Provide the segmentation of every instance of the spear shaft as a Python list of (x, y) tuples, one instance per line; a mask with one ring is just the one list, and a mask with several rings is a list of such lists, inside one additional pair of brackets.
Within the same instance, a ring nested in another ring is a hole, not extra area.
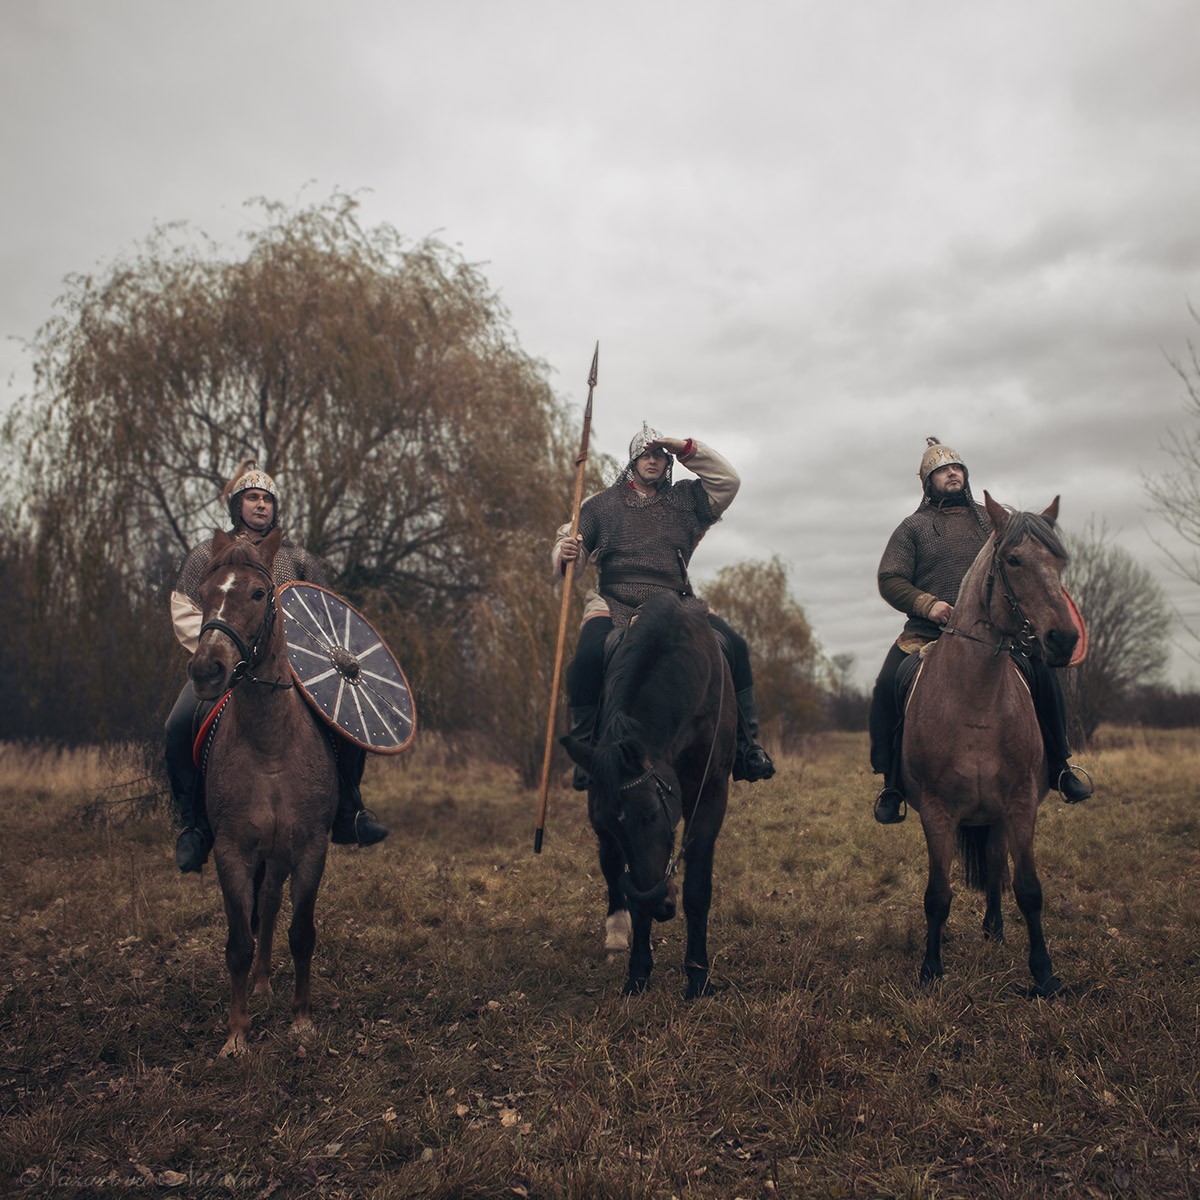
[[(571, 559), (566, 564), (552, 678), (534, 844), (534, 854), (540, 854), (544, 835), (551, 765), (567, 625), (576, 559)], [(598, 345), (597, 341), (588, 378), (588, 395), (585, 409), (579, 453), (575, 461), (576, 470), (570, 529), (571, 538), (577, 534), (588, 451), (593, 403), (593, 393), (598, 377)]]

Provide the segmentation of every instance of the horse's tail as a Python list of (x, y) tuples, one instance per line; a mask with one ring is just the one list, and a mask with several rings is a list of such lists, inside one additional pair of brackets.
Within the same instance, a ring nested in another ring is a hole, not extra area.
[(957, 849), (962, 865), (964, 880), (967, 886), (974, 890), (984, 892), (988, 881), (987, 846), (992, 827), (983, 825), (969, 826), (959, 825), (956, 835)]

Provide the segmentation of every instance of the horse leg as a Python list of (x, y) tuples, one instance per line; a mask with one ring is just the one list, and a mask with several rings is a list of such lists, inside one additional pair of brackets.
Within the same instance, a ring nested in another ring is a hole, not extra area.
[(687, 927), (687, 944), (684, 964), (688, 982), (685, 993), (686, 1001), (713, 993), (709, 978), (709, 959), (707, 947), (707, 929), (712, 893), (712, 872), (715, 844), (708, 838), (691, 844), (686, 855), (686, 870), (683, 891), (683, 904)]
[(231, 1001), (227, 1027), (228, 1036), (219, 1057), (239, 1056), (247, 1051), (250, 1025), (247, 990), (249, 971), (254, 952), (254, 939), (251, 930), (251, 917), (253, 906), (253, 870), (234, 853), (224, 852), (218, 847), (216, 855), (216, 864), (224, 901), (228, 928), (225, 956), (231, 984)]
[(272, 991), (270, 982), (274, 932), (281, 901), (283, 883), (286, 877), (286, 869), (273, 863), (268, 870), (263, 863), (263, 877), (257, 892), (258, 933), (256, 953), (250, 978), (253, 994), (271, 997)]
[(608, 907), (605, 930), (605, 953), (610, 956), (628, 952), (631, 946), (632, 924), (626, 901), (620, 887), (620, 881), (625, 867), (624, 854), (615, 838), (605, 832), (598, 832), (600, 865), (605, 878), (608, 892)]
[(941, 953), (942, 932), (951, 910), (952, 891), (950, 883), (950, 868), (953, 856), (954, 832), (949, 820), (943, 815), (938, 820), (927, 816), (935, 807), (932, 799), (922, 796), (920, 812), (925, 830), (929, 862), (929, 872), (927, 886), (924, 896), (924, 907), (927, 923), (926, 949), (919, 976), (920, 985), (928, 985), (943, 976)]
[(310, 849), (293, 869), (291, 887), (293, 916), (289, 931), (289, 945), (294, 964), (295, 984), (292, 1006), (294, 1031), (303, 1031), (311, 1026), (311, 965), (316, 939), (314, 914), (317, 896), (326, 861), (327, 843), (323, 836), (314, 841)]
[(1032, 829), (1014, 849), (1014, 870), (1013, 883), (1016, 900), (1027, 926), (1029, 941), (1029, 966), (1035, 981), (1034, 995), (1049, 997), (1060, 991), (1062, 984), (1054, 974), (1042, 927), (1043, 892), (1035, 867), (1032, 843)]
[(652, 957), (651, 940), (652, 918), (650, 912), (640, 905), (635, 904), (631, 912), (631, 939), (628, 974), (622, 993), (627, 996), (640, 994), (647, 988), (652, 967)]
[(986, 852), (986, 908), (983, 924), (984, 938), (999, 943), (1004, 943), (1004, 920), (1002, 906), (1003, 885), (1008, 856), (1007, 841), (1007, 830), (1004, 824), (996, 821), (990, 826)]

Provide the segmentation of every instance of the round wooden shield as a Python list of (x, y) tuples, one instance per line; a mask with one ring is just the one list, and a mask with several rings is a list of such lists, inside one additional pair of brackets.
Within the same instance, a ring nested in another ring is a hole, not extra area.
[(295, 682), (317, 714), (346, 738), (366, 750), (382, 754), (397, 754), (408, 748), (415, 735), (416, 714), (408, 682), (400, 666), (383, 639), (358, 611), (334, 592), (312, 583), (290, 582), (277, 587), (277, 603), (284, 616), (289, 662)]

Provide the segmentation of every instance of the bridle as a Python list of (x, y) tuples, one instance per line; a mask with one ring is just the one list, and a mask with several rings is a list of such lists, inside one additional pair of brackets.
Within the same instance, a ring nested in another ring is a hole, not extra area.
[(1038, 636), (1014, 592), (1004, 568), (1001, 552), (1001, 547), (999, 543), (994, 546), (985, 588), (985, 612), (990, 615), (995, 585), (998, 577), (1002, 590), (1002, 594), (1020, 626), (1015, 633), (1004, 634), (996, 628), (987, 617), (981, 618), (982, 622), (1001, 635), (998, 641), (992, 641), (961, 630), (950, 628), (943, 629), (942, 634), (967, 639), (993, 648), (996, 657), (1003, 653), (1029, 658), (1033, 655), (1039, 646)]
[(284, 690), (294, 687), (293, 681), (284, 682), (263, 680), (252, 674), (250, 668), (257, 665), (270, 642), (277, 614), (274, 581), (269, 570), (257, 563), (250, 562), (245, 565), (265, 576), (269, 584), (263, 618), (248, 646), (239, 632), (225, 621), (215, 618), (203, 623), (200, 630), (200, 638), (210, 629), (225, 634), (234, 644), (238, 651), (240, 658), (230, 675), (230, 688), (236, 686), (244, 678), (254, 683), (276, 690)]

